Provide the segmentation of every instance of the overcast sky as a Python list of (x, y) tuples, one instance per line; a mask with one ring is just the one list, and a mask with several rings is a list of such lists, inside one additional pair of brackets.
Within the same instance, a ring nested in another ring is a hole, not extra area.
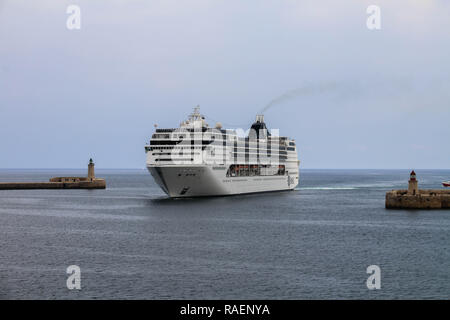
[[(224, 123), (225, 127), (250, 125), (256, 113), (274, 101), (264, 115), (268, 128), (280, 128), (280, 133), (296, 139), (302, 168), (450, 168), (450, 0), (382, 0), (376, 1), (336, 0), (122, 0), (0, 0), (0, 168), (83, 168), (91, 156), (99, 168), (143, 168), (145, 164), (144, 145), (151, 136), (156, 122), (160, 127), (177, 127), (198, 103), (212, 126), (216, 120)], [(67, 8), (72, 3), (81, 8), (81, 30), (70, 30), (66, 28)], [(373, 4), (381, 7), (381, 30), (369, 30), (366, 25), (368, 6)]]

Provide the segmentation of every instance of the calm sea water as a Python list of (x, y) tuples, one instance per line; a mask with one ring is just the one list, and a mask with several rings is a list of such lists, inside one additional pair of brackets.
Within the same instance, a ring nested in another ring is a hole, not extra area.
[[(0, 298), (14, 299), (235, 299), (323, 299), (450, 298), (450, 210), (387, 210), (383, 207), (386, 190), (406, 187), (408, 170), (301, 170), (301, 185), (296, 191), (244, 196), (173, 200), (167, 199), (145, 170), (98, 171), (97, 175), (107, 179), (108, 190), (46, 190), (0, 191)], [(84, 170), (34, 171), (2, 170), (0, 174), (0, 181), (41, 181), (57, 175), (85, 175)], [(450, 170), (417, 170), (422, 188), (440, 188), (441, 181), (450, 179)], [(81, 291), (66, 288), (66, 267), (77, 264), (81, 269)], [(381, 268), (381, 290), (368, 290), (366, 267), (376, 264)]]

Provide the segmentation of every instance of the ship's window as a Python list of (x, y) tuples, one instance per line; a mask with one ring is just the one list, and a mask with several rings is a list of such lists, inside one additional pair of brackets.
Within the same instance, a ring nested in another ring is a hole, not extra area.
[(235, 165), (231, 165), (228, 169), (226, 175), (228, 177), (252, 176), (266, 176), (285, 175), (286, 171), (285, 170), (285, 166), (283, 165), (274, 166), (270, 165), (261, 165), (237, 164)]

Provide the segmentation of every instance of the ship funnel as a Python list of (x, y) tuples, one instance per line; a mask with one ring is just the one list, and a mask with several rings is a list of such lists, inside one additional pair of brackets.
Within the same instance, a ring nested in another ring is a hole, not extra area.
[(250, 129), (249, 137), (251, 138), (255, 138), (259, 139), (261, 138), (266, 139), (270, 134), (269, 130), (267, 128), (265, 123), (264, 122), (264, 115), (256, 115), (256, 120), (252, 125)]

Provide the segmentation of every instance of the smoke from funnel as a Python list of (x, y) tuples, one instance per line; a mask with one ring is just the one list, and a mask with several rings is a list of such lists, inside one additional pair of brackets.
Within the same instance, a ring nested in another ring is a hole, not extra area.
[(330, 84), (314, 85), (308, 85), (304, 87), (296, 89), (289, 91), (278, 97), (269, 102), (258, 114), (264, 114), (266, 111), (275, 106), (289, 101), (304, 96), (315, 94), (323, 93), (327, 91), (332, 90), (336, 88), (336, 83), (328, 83)]

